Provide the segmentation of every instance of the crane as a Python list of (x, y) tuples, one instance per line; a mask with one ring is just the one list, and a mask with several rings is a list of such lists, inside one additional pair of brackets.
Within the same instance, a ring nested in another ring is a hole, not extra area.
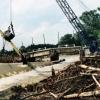
[(0, 33), (4, 40), (8, 41), (12, 46), (16, 52), (22, 59), (23, 64), (27, 64), (27, 61), (25, 57), (22, 53), (15, 45), (11, 40), (15, 37), (14, 29), (13, 26), (12, 21), (10, 25), (8, 28), (5, 32), (2, 32), (0, 29)]
[(85, 28), (80, 21), (70, 6), (66, 0), (56, 0), (56, 1), (63, 12), (71, 24), (75, 30), (77, 34), (78, 32), (79, 36), (79, 37), (81, 41), (81, 45), (85, 45), (84, 44), (90, 47), (89, 48), (89, 49), (92, 54), (98, 51), (97, 41), (95, 37), (92, 36), (90, 37)]

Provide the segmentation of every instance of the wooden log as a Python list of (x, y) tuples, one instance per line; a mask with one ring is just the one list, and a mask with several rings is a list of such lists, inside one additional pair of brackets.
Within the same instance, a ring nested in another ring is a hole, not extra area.
[(95, 82), (99, 87), (100, 89), (100, 84), (97, 80), (93, 74), (92, 77)]
[(76, 93), (64, 96), (65, 99), (75, 98), (82, 97), (87, 97), (92, 96), (96, 95), (94, 96), (100, 95), (100, 90), (96, 90), (94, 91), (85, 92), (78, 94), (80, 93)]
[(100, 68), (96, 68), (89, 66), (84, 65), (80, 65), (78, 66), (84, 69), (95, 71), (99, 71), (100, 73)]
[(69, 88), (66, 90), (58, 96), (58, 100), (60, 100), (65, 94), (71, 90), (71, 88)]
[(55, 94), (51, 92), (48, 93), (56, 99), (58, 98), (58, 95)]
[(56, 81), (55, 84), (57, 84), (64, 81), (74, 79), (82, 76), (84, 75), (79, 75), (77, 76), (69, 77)]
[(84, 90), (90, 88), (91, 87), (96, 83), (93, 83), (89, 85), (84, 88)]
[(22, 98), (20, 98), (20, 100), (24, 100), (29, 98), (33, 96), (35, 97), (38, 96), (43, 95), (49, 92), (46, 92), (48, 91), (39, 93), (33, 94), (31, 94)]
[(94, 73), (93, 74), (89, 73), (80, 73), (83, 77), (83, 75), (92, 76), (90, 75), (100, 76), (100, 74)]

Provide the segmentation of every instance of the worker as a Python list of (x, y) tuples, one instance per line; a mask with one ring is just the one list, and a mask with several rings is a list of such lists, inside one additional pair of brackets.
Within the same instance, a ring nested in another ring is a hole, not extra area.
[(52, 66), (51, 72), (52, 70), (52, 75), (53, 77), (57, 74), (55, 74), (55, 70)]

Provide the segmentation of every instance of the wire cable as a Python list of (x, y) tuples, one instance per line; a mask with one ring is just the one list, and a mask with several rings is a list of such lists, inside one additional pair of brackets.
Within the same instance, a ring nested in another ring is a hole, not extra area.
[(88, 6), (87, 8), (87, 6), (82, 0), (78, 0), (81, 5), (82, 5), (84, 10), (88, 11), (91, 10)]
[(9, 4), (10, 8), (10, 24), (12, 21), (12, 0), (10, 0)]
[[(80, 8), (82, 8), (86, 11), (88, 11), (88, 12), (92, 10), (88, 7), (87, 6), (82, 0), (78, 0), (79, 2), (83, 7)], [(87, 12), (87, 16), (89, 19), (93, 17), (93, 16), (92, 12), (88, 13)]]

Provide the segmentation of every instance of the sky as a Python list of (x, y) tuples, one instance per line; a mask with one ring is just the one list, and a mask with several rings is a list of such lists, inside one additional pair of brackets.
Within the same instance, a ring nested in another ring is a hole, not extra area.
[[(60, 36), (60, 37), (68, 33), (73, 33), (74, 31), (73, 27), (72, 27), (63, 13), (57, 3), (56, 0), (0, 0), (0, 29), (4, 32), (10, 24), (11, 20), (12, 20), (13, 23), (16, 36), (15, 37), (12, 41), (15, 43), (18, 48), (22, 45), (22, 41), (25, 47), (31, 44), (32, 42), (32, 37), (35, 44), (40, 44), (44, 43), (43, 38), (43, 33), (45, 36), (46, 43), (53, 44), (57, 44), (58, 40), (58, 31)], [(85, 11), (95, 9), (100, 6), (100, 0), (67, 0), (69, 4), (72, 8), (78, 17), (79, 16)], [(6, 43), (6, 49), (10, 49), (11, 47), (9, 43)], [(0, 49), (2, 49), (2, 39), (0, 36)], [(83, 2), (84, 4), (81, 3)]]

